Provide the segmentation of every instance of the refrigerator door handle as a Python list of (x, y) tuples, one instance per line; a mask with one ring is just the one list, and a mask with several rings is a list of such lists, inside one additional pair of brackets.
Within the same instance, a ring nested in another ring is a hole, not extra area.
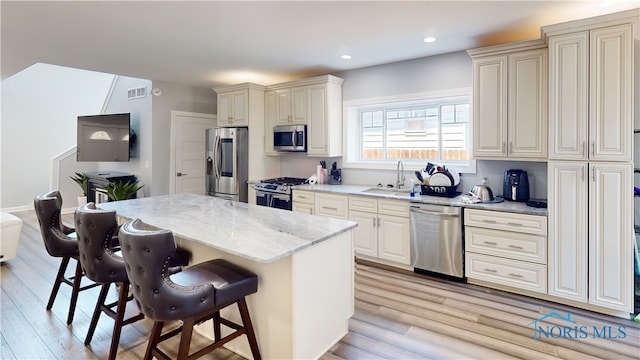
[(221, 140), (219, 135), (216, 135), (215, 141), (215, 145), (214, 150), (216, 154), (215, 156), (216, 160), (215, 169), (215, 175), (216, 179), (220, 179), (221, 167), (222, 158), (221, 147)]

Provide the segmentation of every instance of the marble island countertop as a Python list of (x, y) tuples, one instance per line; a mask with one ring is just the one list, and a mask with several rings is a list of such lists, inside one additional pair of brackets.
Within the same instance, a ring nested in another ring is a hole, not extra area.
[(305, 214), (236, 202), (214, 197), (184, 193), (173, 195), (160, 196), (97, 204), (102, 209), (115, 210), (118, 215), (130, 219), (140, 218), (144, 222), (154, 227), (171, 230), (175, 236), (196, 242), (232, 254), (263, 263), (270, 263), (357, 227), (355, 222)]
[(509, 212), (547, 216), (547, 209), (531, 207), (522, 202), (506, 201), (499, 203), (479, 203), (469, 204), (461, 202), (460, 195), (452, 198), (415, 194), (415, 196), (411, 197), (408, 189), (400, 189), (378, 188), (374, 186), (358, 185), (337, 185), (319, 184), (309, 185), (307, 184), (294, 187), (294, 189), (313, 191), (350, 195), (372, 196), (380, 198), (396, 199), (422, 203), (451, 206), (459, 206), (469, 208)]

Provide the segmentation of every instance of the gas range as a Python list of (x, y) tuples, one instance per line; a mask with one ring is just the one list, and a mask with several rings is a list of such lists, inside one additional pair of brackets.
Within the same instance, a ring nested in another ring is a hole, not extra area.
[(291, 194), (291, 187), (293, 186), (300, 185), (306, 183), (307, 179), (303, 178), (283, 177), (276, 178), (263, 180), (253, 186), (256, 190), (261, 191), (282, 194)]

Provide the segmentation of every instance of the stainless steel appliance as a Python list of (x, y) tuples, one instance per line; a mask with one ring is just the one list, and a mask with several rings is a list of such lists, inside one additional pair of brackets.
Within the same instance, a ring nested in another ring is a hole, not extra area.
[(505, 171), (504, 175), (503, 194), (504, 199), (514, 201), (525, 201), (529, 200), (529, 187), (528, 176), (527, 172), (522, 170), (511, 169)]
[(417, 203), (410, 203), (410, 231), (411, 253), (411, 264), (415, 272), (421, 272), (445, 277), (457, 280), (464, 280), (464, 250), (462, 226), (462, 207), (437, 205)]
[(278, 151), (299, 152), (305, 152), (307, 149), (307, 142), (306, 125), (282, 125), (273, 127), (274, 150)]
[(248, 186), (247, 182), (248, 172), (248, 128), (216, 128), (207, 130), (206, 135), (207, 162), (206, 167), (206, 187), (208, 195), (225, 198), (246, 203), (248, 199)]
[(282, 209), (288, 210), (292, 210), (292, 197), (291, 186), (300, 185), (305, 183), (307, 179), (301, 178), (282, 177), (278, 178), (264, 180), (253, 186), (255, 187), (256, 193), (256, 204), (258, 205)]

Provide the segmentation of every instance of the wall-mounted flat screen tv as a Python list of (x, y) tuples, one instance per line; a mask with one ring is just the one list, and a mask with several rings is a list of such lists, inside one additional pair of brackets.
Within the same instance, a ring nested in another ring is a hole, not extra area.
[(84, 116), (78, 116), (77, 129), (77, 161), (126, 162), (130, 160), (130, 150), (135, 140), (135, 134), (131, 131), (130, 122), (130, 113), (123, 113), (119, 114), (108, 114)]

